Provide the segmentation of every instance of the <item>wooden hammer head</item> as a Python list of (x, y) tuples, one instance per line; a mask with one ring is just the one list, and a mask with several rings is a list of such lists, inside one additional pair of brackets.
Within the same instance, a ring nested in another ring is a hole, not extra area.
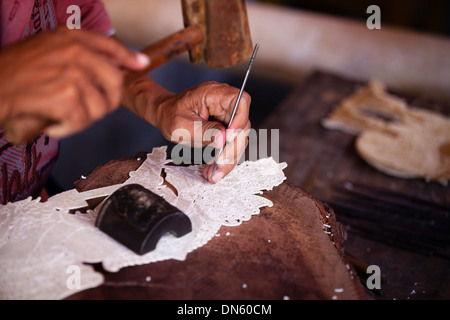
[(246, 6), (245, 0), (182, 0), (182, 4), (184, 23), (186, 28), (196, 26), (202, 30), (203, 34), (203, 41), (189, 50), (191, 63), (195, 63), (204, 60), (209, 67), (214, 68), (224, 68), (232, 66), (250, 58), (253, 48), (248, 22)]

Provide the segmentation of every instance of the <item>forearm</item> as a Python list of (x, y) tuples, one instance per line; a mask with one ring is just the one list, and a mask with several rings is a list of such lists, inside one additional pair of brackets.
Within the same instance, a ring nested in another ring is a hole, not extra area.
[(122, 105), (148, 122), (156, 128), (161, 130), (161, 112), (160, 107), (162, 102), (175, 94), (166, 89), (155, 81), (148, 75), (146, 75), (133, 82), (125, 88), (122, 100)]

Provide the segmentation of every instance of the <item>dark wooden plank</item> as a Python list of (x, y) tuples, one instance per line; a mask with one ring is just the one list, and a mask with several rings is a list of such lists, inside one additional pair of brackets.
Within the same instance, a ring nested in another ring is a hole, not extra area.
[[(436, 183), (428, 183), (420, 179), (409, 180), (393, 178), (377, 171), (362, 160), (354, 150), (354, 137), (340, 132), (324, 129), (319, 122), (334, 109), (344, 97), (348, 96), (364, 83), (321, 72), (317, 72), (294, 90), (260, 126), (260, 128), (280, 130), (279, 161), (285, 161), (289, 164), (285, 171), (288, 182), (308, 191), (333, 208), (337, 215), (337, 219), (348, 227), (348, 243), (345, 247), (347, 253), (362, 261), (365, 266), (368, 262), (379, 265), (387, 277), (380, 294), (381, 299), (436, 298), (450, 298), (449, 290), (437, 290), (435, 285), (450, 287), (450, 280), (448, 276), (442, 276), (450, 272), (450, 238), (448, 232), (450, 225), (450, 193), (448, 188)], [(449, 115), (450, 109), (448, 105), (422, 98), (402, 95), (411, 106), (431, 109)], [(419, 274), (423, 287), (424, 294), (411, 295), (411, 284), (405, 281), (417, 282), (410, 278)], [(440, 269), (432, 273), (433, 266)], [(411, 277), (401, 277), (406, 273)]]

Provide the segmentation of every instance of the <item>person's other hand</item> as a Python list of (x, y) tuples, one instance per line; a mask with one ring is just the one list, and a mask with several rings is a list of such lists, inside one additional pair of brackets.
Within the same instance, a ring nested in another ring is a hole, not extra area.
[[(203, 174), (210, 182), (215, 183), (228, 174), (237, 164), (245, 151), (248, 144), (248, 133), (251, 127), (249, 112), (251, 98), (248, 93), (243, 92), (238, 108), (230, 127), (227, 129), (240, 89), (222, 83), (214, 82), (206, 82), (180, 93), (172, 95), (167, 98), (158, 106), (156, 118), (158, 121), (156, 125), (167, 140), (172, 140), (172, 134), (178, 129), (189, 130), (191, 139), (190, 144), (194, 145), (199, 143), (203, 146), (213, 146), (219, 149), (226, 145), (222, 154), (217, 160), (218, 166), (213, 178), (212, 175), (214, 163), (207, 164), (204, 169)], [(197, 129), (195, 123), (197, 121), (201, 122), (202, 133), (193, 132)], [(193, 141), (199, 138), (203, 141)]]
[(148, 56), (128, 50), (116, 39), (92, 32), (77, 30), (72, 30), (62, 27), (56, 30), (35, 36), (7, 47), (0, 52), (0, 123), (18, 137), (25, 137), (30, 130), (39, 130), (43, 123), (48, 125), (45, 131), (49, 135), (61, 138), (76, 132), (86, 127), (96, 120), (118, 107), (121, 99), (124, 70), (139, 70), (145, 68), (150, 62)]

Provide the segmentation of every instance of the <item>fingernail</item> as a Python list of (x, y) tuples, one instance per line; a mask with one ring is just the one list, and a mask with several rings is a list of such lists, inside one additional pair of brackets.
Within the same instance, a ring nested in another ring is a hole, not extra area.
[(212, 178), (212, 179), (214, 182), (215, 183), (216, 183), (221, 180), (224, 176), (224, 173), (219, 171), (220, 172), (216, 172)]
[(144, 53), (138, 52), (136, 56), (138, 63), (144, 67), (148, 66), (150, 63), (150, 57)]

